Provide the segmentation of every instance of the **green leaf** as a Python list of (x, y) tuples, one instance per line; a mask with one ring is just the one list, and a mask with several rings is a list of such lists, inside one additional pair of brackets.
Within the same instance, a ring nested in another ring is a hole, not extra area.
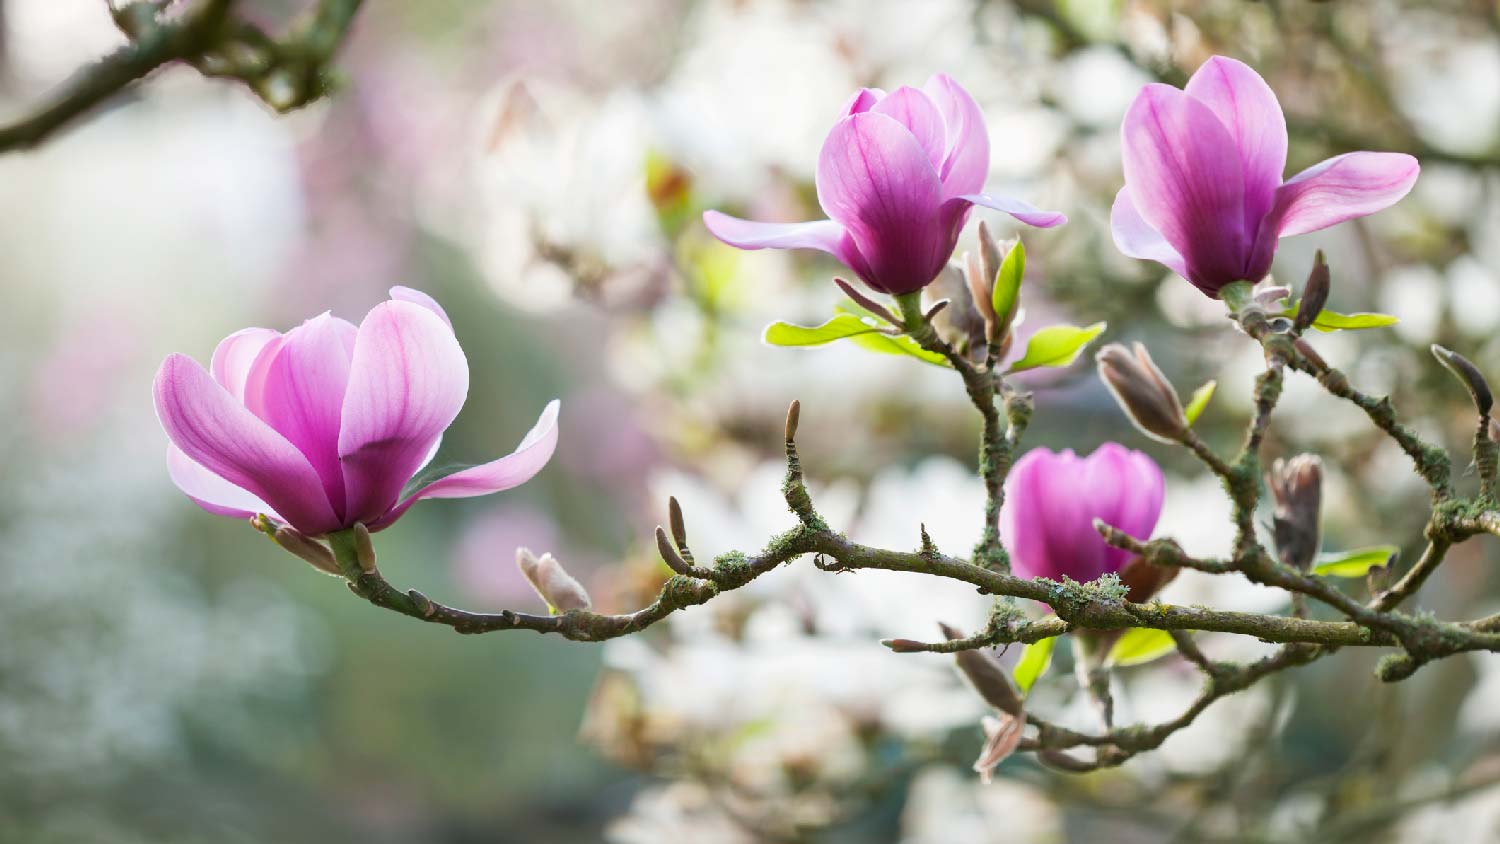
[(1214, 395), (1217, 381), (1211, 380), (1200, 387), (1194, 392), (1184, 410), (1186, 420), (1190, 426), (1195, 423)]
[(1039, 678), (1050, 667), (1057, 637), (1049, 637), (1027, 645), (1013, 672), (1014, 681), (1024, 696)]
[(1008, 372), (1013, 373), (1040, 367), (1066, 367), (1074, 362), (1087, 344), (1105, 330), (1106, 323), (1100, 322), (1084, 328), (1070, 325), (1050, 326), (1039, 330), (1030, 338), (1024, 356), (1009, 367)]
[(1018, 302), (1020, 288), (1026, 265), (1026, 256), (1023, 244), (1019, 238), (1003, 260), (996, 277), (993, 281), (992, 304), (997, 319), (1002, 326), (1008, 325)]
[[(1378, 313), (1365, 313), (1343, 314), (1324, 308), (1311, 323), (1313, 328), (1326, 333), (1341, 330), (1358, 330), (1387, 327), (1398, 323), (1399, 319), (1393, 315)], [(1295, 318), (1300, 300), (1293, 299), (1280, 315), (1290, 318)]]
[(1147, 628), (1133, 628), (1125, 632), (1116, 640), (1107, 657), (1107, 664), (1123, 667), (1143, 664), (1157, 659), (1175, 650), (1175, 642), (1167, 631)]
[(1311, 573), (1317, 575), (1352, 578), (1363, 577), (1373, 568), (1386, 565), (1400, 549), (1396, 546), (1384, 545), (1350, 551), (1320, 555)]
[(778, 321), (767, 326), (763, 335), (763, 343), (779, 346), (809, 346), (822, 345), (838, 340), (877, 332), (878, 327), (873, 320), (867, 320), (850, 313), (840, 313), (819, 326), (804, 326)]
[(927, 363), (942, 367), (951, 367), (950, 363), (942, 355), (922, 349), (913, 339), (905, 335), (892, 336), (877, 332), (853, 335), (850, 338), (859, 346), (880, 353), (910, 356)]

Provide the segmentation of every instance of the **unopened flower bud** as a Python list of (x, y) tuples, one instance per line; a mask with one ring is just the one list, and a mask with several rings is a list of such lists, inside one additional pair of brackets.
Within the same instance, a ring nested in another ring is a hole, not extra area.
[(1119, 573), (1121, 583), (1127, 587), (1127, 599), (1134, 603), (1144, 603), (1153, 597), (1177, 576), (1179, 569), (1172, 567), (1156, 565), (1141, 558), (1136, 558), (1126, 565)]
[(1493, 394), (1484, 376), (1473, 363), (1461, 355), (1434, 343), (1430, 349), (1438, 361), (1463, 383), (1470, 393), (1472, 399), (1481, 416), (1488, 416), (1493, 406)]
[[(986, 299), (991, 295), (993, 286), (1004, 259), (1005, 252), (989, 228), (986, 222), (982, 221), (978, 224), (979, 266), (984, 282), (984, 287)], [(976, 292), (976, 299), (981, 297)]]
[(591, 604), (588, 594), (582, 585), (564, 570), (561, 564), (549, 553), (544, 553), (539, 559), (526, 548), (517, 548), (517, 564), (539, 595), (556, 611), (587, 610)]
[(342, 575), (331, 551), (325, 546), (289, 526), (283, 526), (275, 531), (274, 538), (279, 546), (326, 573), (338, 576)]
[[(930, 321), (942, 339), (961, 349), (977, 348), (983, 345), (987, 326), (986, 320), (977, 307), (974, 296), (970, 292), (963, 268), (956, 262), (949, 262), (935, 280), (922, 291), (923, 308), (929, 311)], [(938, 311), (931, 311), (944, 299), (949, 300), (949, 304)]]
[(964, 276), (972, 299), (977, 309), (986, 322), (987, 334), (993, 332), (993, 326), (996, 321), (996, 316), (993, 305), (993, 275), (986, 276), (980, 259), (971, 253), (965, 252), (963, 256)]
[(1143, 344), (1135, 343), (1132, 351), (1119, 344), (1108, 344), (1096, 354), (1099, 374), (1129, 418), (1146, 436), (1165, 442), (1179, 442), (1187, 433), (1189, 425), (1177, 393), (1154, 363)]
[(353, 529), (355, 543), (356, 559), (361, 570), (367, 573), (374, 572), (376, 568), (376, 555), (370, 533), (363, 523), (356, 523)]
[(691, 576), (690, 567), (670, 541), (664, 528), (657, 526), (655, 535), (658, 551), (666, 565), (676, 574), (687, 576)]
[(1316, 253), (1313, 267), (1304, 286), (1302, 297), (1294, 321), (1294, 330), (1300, 332), (1311, 326), (1326, 304), (1330, 288), (1330, 272), (1321, 250)]
[(1320, 460), (1316, 455), (1300, 454), (1288, 460), (1276, 459), (1266, 478), (1274, 502), (1273, 523), (1274, 540), (1282, 563), (1306, 572), (1311, 565), (1320, 545), (1320, 518), (1322, 473)]
[(1006, 758), (1014, 752), (1021, 739), (1025, 724), (1024, 713), (1017, 715), (1002, 713), (999, 717), (985, 716), (981, 722), (986, 740), (979, 757), (973, 765), (973, 770), (980, 775), (982, 783), (987, 784), (991, 782), (993, 770)]
[[(959, 668), (978, 693), (993, 707), (1009, 714), (1018, 715), (1023, 712), (1022, 699), (1010, 680), (1008, 673), (998, 659), (985, 649), (958, 650), (955, 655)], [(949, 640), (962, 639), (963, 635), (960, 631), (946, 624), (941, 624), (942, 631)]]

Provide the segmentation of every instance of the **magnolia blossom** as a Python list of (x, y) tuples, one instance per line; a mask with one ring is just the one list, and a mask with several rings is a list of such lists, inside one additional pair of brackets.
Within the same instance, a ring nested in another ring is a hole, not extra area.
[(1047, 228), (1067, 222), (1064, 214), (1040, 210), (1024, 202), (981, 192), (989, 170), (989, 140), (982, 114), (972, 97), (952, 79), (939, 73), (921, 89), (903, 86), (889, 93), (867, 88), (855, 94), (823, 143), (815, 178), (819, 203), (830, 219), (803, 223), (769, 223), (746, 221), (714, 211), (705, 212), (704, 223), (717, 238), (742, 249), (813, 248), (835, 255), (873, 289), (892, 294), (910, 293), (932, 283), (949, 259), (973, 205), (978, 204), (1003, 211), (1030, 225)]
[(1357, 152), (1332, 157), (1282, 182), (1288, 143), (1285, 119), (1275, 94), (1255, 71), (1234, 59), (1215, 56), (1199, 67), (1182, 91), (1164, 84), (1146, 85), (1128, 110), (1121, 130), (1125, 182), (1112, 207), (1111, 224), (1116, 245), (1128, 256), (1158, 261), (1212, 297), (1235, 280), (1260, 281), (1268, 272), (1280, 238), (1315, 231), (1389, 207), (1411, 190), (1420, 168), (1413, 156), (1395, 153)]
[(284, 334), (265, 328), (248, 328), (228, 336), (214, 351), (210, 371), (183, 354), (168, 355), (154, 381), (154, 400), (158, 417), (169, 438), (168, 469), (175, 484), (208, 512), (242, 518), (262, 513), (311, 537), (363, 524), (373, 531), (389, 526), (419, 499), (478, 496), (510, 488), (529, 480), (548, 462), (556, 447), (559, 402), (552, 401), (512, 455), (448, 475), (409, 492), (405, 486), (434, 456), (443, 432), (460, 411), (468, 391), (468, 365), (445, 313), (435, 301), (419, 291), (396, 286), (390, 300), (373, 308), (359, 326), (325, 313)]
[(1129, 552), (1108, 546), (1092, 525), (1096, 518), (1141, 540), (1148, 539), (1160, 515), (1166, 488), (1162, 471), (1150, 457), (1112, 442), (1103, 444), (1087, 457), (1079, 458), (1070, 450), (1057, 453), (1038, 447), (1017, 460), (1006, 479), (1004, 503), (1000, 515), (1000, 531), (1016, 574), (1023, 577), (1070, 578), (1081, 583), (1091, 581), (1107, 573), (1119, 573), (1133, 557)]

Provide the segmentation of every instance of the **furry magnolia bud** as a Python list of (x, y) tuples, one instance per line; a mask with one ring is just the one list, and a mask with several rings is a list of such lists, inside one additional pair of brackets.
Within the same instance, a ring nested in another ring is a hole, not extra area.
[(1165, 442), (1179, 442), (1186, 436), (1189, 425), (1177, 393), (1154, 363), (1143, 344), (1135, 343), (1132, 351), (1121, 344), (1108, 344), (1095, 355), (1099, 374), (1129, 418), (1146, 436)]
[(342, 576), (332, 552), (325, 546), (288, 526), (284, 526), (275, 530), (274, 539), (279, 546), (324, 572), (338, 576)]
[(1316, 455), (1300, 454), (1288, 460), (1276, 459), (1266, 478), (1274, 503), (1273, 524), (1274, 538), (1279, 557), (1286, 565), (1305, 571), (1310, 567), (1320, 545), (1320, 518), (1322, 473), (1320, 460)]
[(1127, 564), (1119, 573), (1120, 581), (1127, 589), (1127, 600), (1136, 603), (1143, 603), (1149, 600), (1176, 577), (1179, 572), (1177, 568), (1152, 564), (1141, 558), (1136, 558)]
[(1330, 272), (1321, 250), (1316, 253), (1313, 267), (1306, 281), (1294, 321), (1294, 330), (1300, 333), (1311, 325), (1324, 308), (1328, 299), (1330, 288)]
[[(974, 688), (990, 705), (1006, 713), (1019, 716), (1023, 713), (1022, 699), (1013, 685), (1005, 668), (987, 649), (958, 650), (955, 655), (959, 668)], [(949, 641), (964, 638), (960, 631), (946, 624), (941, 624), (942, 631)]]
[(562, 612), (590, 609), (590, 599), (584, 587), (564, 569), (560, 563), (548, 552), (538, 558), (527, 549), (517, 548), (517, 564), (536, 591), (555, 611)]
[(1430, 349), (1438, 361), (1463, 383), (1468, 390), (1475, 405), (1481, 416), (1488, 416), (1493, 406), (1493, 394), (1484, 376), (1474, 364), (1462, 355), (1438, 345), (1433, 344)]
[[(928, 313), (928, 318), (942, 339), (961, 349), (977, 348), (983, 345), (988, 323), (976, 304), (976, 297), (971, 294), (965, 271), (959, 263), (950, 261), (936, 279), (922, 290), (923, 307)], [(949, 300), (946, 306), (938, 308), (942, 300)]]

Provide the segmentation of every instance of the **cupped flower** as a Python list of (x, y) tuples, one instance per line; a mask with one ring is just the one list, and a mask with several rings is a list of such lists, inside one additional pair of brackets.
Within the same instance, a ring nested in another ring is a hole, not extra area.
[(1163, 473), (1150, 457), (1110, 441), (1082, 459), (1069, 449), (1057, 454), (1044, 448), (1032, 449), (1014, 464), (1005, 483), (1005, 497), (999, 517), (1002, 541), (1009, 552), (1014, 573), (1023, 577), (1070, 578), (1079, 582), (1090, 582), (1107, 573), (1119, 573), (1132, 559), (1130, 552), (1108, 546), (1092, 525), (1096, 518), (1140, 540), (1149, 539), (1162, 510), (1165, 488)]
[(894, 295), (916, 291), (935, 279), (953, 253), (958, 236), (975, 203), (1003, 211), (1029, 225), (1048, 228), (1067, 222), (1064, 214), (1042, 210), (1021, 201), (982, 192), (989, 169), (989, 137), (975, 100), (949, 76), (938, 74), (921, 89), (903, 86), (889, 93), (865, 88), (855, 95), (823, 143), (815, 178), (819, 203), (830, 219), (803, 223), (769, 223), (746, 221), (711, 210), (704, 214), (705, 225), (720, 240), (742, 249), (811, 248), (833, 254), (873, 289)]
[(407, 485), (435, 454), (442, 435), (461, 409), (468, 392), (468, 364), (445, 313), (435, 301), (419, 291), (396, 286), (390, 300), (373, 308), (358, 327), (326, 312), (283, 334), (264, 328), (248, 328), (231, 335), (217, 346), (208, 370), (187, 355), (171, 354), (159, 369), (153, 388), (156, 413), (169, 438), (168, 469), (173, 481), (192, 500), (208, 512), (241, 518), (263, 514), (310, 537), (365, 524), (371, 531), (387, 527), (419, 499), (479, 496), (524, 484), (546, 464), (556, 448), (559, 402), (552, 401), (512, 455), (447, 475), (408, 492)]
[(1269, 270), (1280, 238), (1312, 232), (1387, 208), (1407, 194), (1418, 176), (1419, 164), (1412, 156), (1397, 153), (1355, 152), (1332, 157), (1283, 181), (1288, 142), (1285, 119), (1275, 94), (1255, 71), (1237, 60), (1216, 56), (1201, 65), (1182, 90), (1163, 84), (1146, 85), (1129, 108), (1121, 128), (1125, 182), (1112, 207), (1111, 225), (1116, 246), (1128, 256), (1158, 261), (1215, 298), (1223, 287), (1238, 280), (1259, 281)]

